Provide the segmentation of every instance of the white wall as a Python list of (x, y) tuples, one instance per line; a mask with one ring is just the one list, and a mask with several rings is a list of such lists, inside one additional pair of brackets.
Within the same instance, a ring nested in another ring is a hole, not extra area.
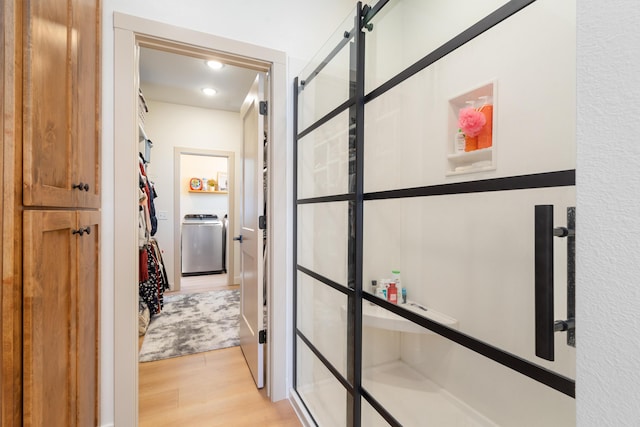
[(577, 224), (577, 339), (578, 351), (577, 390), (578, 426), (630, 426), (640, 424), (640, 406), (637, 399), (640, 394), (640, 262), (640, 171), (640, 144), (631, 136), (640, 134), (640, 42), (640, 4), (631, 0), (579, 0), (578, 5), (578, 142), (577, 193), (578, 199)]
[(181, 154), (180, 159), (180, 220), (187, 214), (216, 214), (221, 220), (228, 212), (228, 193), (222, 194), (216, 193), (214, 188), (209, 188), (197, 193), (190, 191), (190, 184), (191, 178), (198, 178), (204, 181), (212, 179), (217, 180), (218, 173), (227, 174), (227, 158), (203, 155)]
[[(179, 195), (174, 195), (174, 147), (184, 147), (194, 149), (228, 151), (236, 153), (236, 183), (242, 182), (239, 176), (242, 138), (242, 121), (239, 113), (207, 109), (147, 100), (149, 111), (145, 119), (145, 131), (153, 143), (151, 162), (148, 168), (148, 175), (155, 184), (159, 197), (155, 199), (156, 211), (166, 212), (168, 220), (159, 220), (156, 237), (164, 253), (163, 258), (170, 282), (174, 283), (174, 259), (179, 255), (179, 248), (174, 248), (174, 221), (181, 221), (181, 218), (174, 218), (174, 203), (178, 202)], [(201, 206), (201, 209), (222, 207), (216, 203), (222, 195), (196, 194), (189, 196), (189, 199), (210, 198), (209, 202)], [(184, 213), (190, 205), (180, 206)], [(239, 212), (239, 200), (236, 200), (236, 212)], [(236, 224), (239, 224), (239, 213), (236, 217)], [(239, 263), (235, 264), (237, 270)], [(230, 229), (229, 234), (234, 232)]]

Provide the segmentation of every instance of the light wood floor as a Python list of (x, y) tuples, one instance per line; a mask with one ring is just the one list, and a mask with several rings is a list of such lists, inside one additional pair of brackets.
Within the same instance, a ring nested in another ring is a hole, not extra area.
[(205, 292), (224, 289), (238, 289), (240, 285), (227, 286), (227, 274), (211, 274), (213, 275), (191, 276), (181, 277), (180, 281), (181, 287), (180, 291), (166, 291), (165, 295), (178, 294), (183, 294)]
[[(192, 427), (207, 426), (231, 426), (235, 427), (252, 426), (302, 426), (287, 400), (272, 403), (264, 391), (256, 388), (239, 346), (202, 353), (139, 364), (139, 427), (184, 426)], [(237, 289), (237, 285), (230, 287), (226, 285), (226, 275), (182, 277), (180, 293), (204, 292), (219, 289)]]

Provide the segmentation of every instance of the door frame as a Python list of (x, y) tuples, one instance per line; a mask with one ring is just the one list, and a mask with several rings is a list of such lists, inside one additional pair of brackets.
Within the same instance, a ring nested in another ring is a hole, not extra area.
[(174, 233), (174, 264), (173, 291), (179, 291), (181, 287), (182, 268), (181, 263), (182, 252), (181, 245), (181, 197), (180, 188), (181, 169), (180, 167), (182, 155), (227, 158), (227, 169), (229, 186), (228, 195), (228, 217), (227, 238), (225, 244), (227, 267), (227, 286), (234, 285), (235, 279), (234, 273), (235, 269), (235, 253), (234, 248), (229, 237), (234, 235), (233, 231), (235, 226), (235, 199), (236, 195), (235, 176), (235, 153), (231, 151), (210, 150), (184, 147), (174, 147), (174, 197), (173, 204), (174, 210), (173, 215), (174, 221), (173, 225)]
[(137, 78), (136, 46), (141, 44), (178, 53), (204, 57), (214, 55), (222, 57), (229, 63), (270, 73), (270, 92), (269, 125), (271, 139), (268, 168), (269, 172), (268, 209), (269, 226), (267, 231), (269, 259), (267, 282), (267, 292), (269, 341), (267, 345), (267, 393), (273, 402), (289, 397), (291, 381), (291, 350), (292, 340), (287, 331), (291, 324), (291, 299), (292, 267), (291, 263), (292, 231), (289, 211), (291, 207), (291, 171), (287, 167), (291, 162), (291, 142), (287, 136), (286, 95), (286, 54), (280, 51), (120, 13), (114, 11), (114, 106), (114, 189), (113, 197), (114, 217), (114, 269), (113, 273), (114, 293), (114, 345), (113, 349), (114, 371), (114, 425), (138, 425), (138, 377), (137, 294), (135, 284), (138, 280), (137, 213), (137, 195), (136, 188), (138, 163), (136, 142), (137, 128)]

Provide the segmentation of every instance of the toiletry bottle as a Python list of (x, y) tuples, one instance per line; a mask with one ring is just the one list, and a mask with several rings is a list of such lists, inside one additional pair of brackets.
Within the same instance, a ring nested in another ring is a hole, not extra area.
[(463, 153), (465, 150), (465, 136), (461, 129), (458, 129), (458, 130), (454, 137), (454, 146), (453, 153), (456, 154)]
[(397, 289), (401, 289), (400, 272), (399, 270), (392, 270), (392, 280), (396, 285)]
[(389, 287), (387, 289), (387, 300), (393, 304), (397, 304), (398, 302), (398, 297), (396, 283), (392, 281), (392, 282), (389, 283)]
[(378, 283), (377, 287), (377, 291), (376, 295), (381, 298), (384, 299), (386, 299), (386, 292), (385, 281), (383, 280), (379, 280)]
[(480, 107), (478, 107), (478, 111), (479, 111), (485, 116), (486, 122), (478, 135), (478, 142), (477, 140), (478, 149), (492, 147), (492, 134), (493, 112), (493, 104), (491, 96), (480, 96)]
[(397, 293), (400, 294), (401, 298), (397, 298), (397, 302), (396, 303), (400, 302), (405, 303), (406, 301), (406, 289), (402, 286), (400, 278), (400, 270), (392, 270), (392, 282), (395, 283)]
[(377, 295), (377, 280), (372, 280), (371, 283), (371, 292), (373, 295)]
[[(477, 134), (476, 136), (465, 135), (465, 147), (464, 151), (466, 152), (473, 151), (477, 149), (478, 149), (478, 138)], [(465, 101), (466, 106), (464, 107), (467, 108), (471, 108), (476, 109), (476, 102), (472, 100), (467, 100), (469, 101)]]

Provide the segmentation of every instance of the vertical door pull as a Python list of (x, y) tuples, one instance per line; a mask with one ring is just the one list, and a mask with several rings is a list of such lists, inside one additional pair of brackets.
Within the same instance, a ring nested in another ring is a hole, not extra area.
[[(535, 212), (535, 307), (535, 351), (537, 356), (550, 361), (554, 361), (554, 332), (568, 331), (567, 345), (575, 346), (575, 224), (575, 207), (568, 208), (568, 227), (553, 227), (553, 205), (535, 205)], [(554, 321), (554, 256), (553, 241), (553, 237), (568, 238), (567, 264), (568, 268), (567, 279), (567, 320)]]

